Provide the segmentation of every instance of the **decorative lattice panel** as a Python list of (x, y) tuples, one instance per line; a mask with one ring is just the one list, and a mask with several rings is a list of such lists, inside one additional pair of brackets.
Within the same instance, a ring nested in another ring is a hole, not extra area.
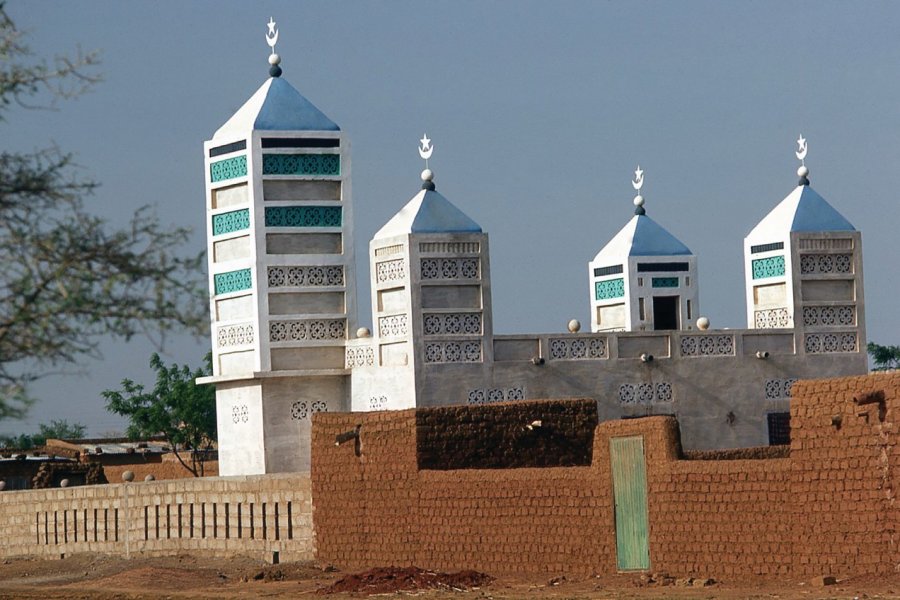
[(465, 279), (472, 280), (480, 278), (479, 259), (475, 258), (443, 258), (441, 259), (425, 259), (421, 260), (421, 276), (423, 280), (450, 279)]
[(267, 273), (269, 287), (295, 287), (308, 286), (312, 287), (325, 286), (344, 286), (344, 270), (342, 266), (313, 267), (303, 266), (279, 266), (268, 268)]
[(265, 226), (270, 227), (340, 227), (342, 223), (342, 208), (334, 206), (280, 206), (278, 207), (266, 207), (265, 212)]
[(307, 320), (288, 320), (270, 321), (269, 328), (269, 338), (271, 342), (298, 341), (341, 340), (345, 338), (346, 322), (342, 319), (309, 319)]
[(368, 402), (369, 410), (374, 411), (384, 410), (386, 408), (388, 400), (387, 396), (382, 395), (380, 396), (376, 396), (370, 397)]
[(346, 368), (374, 366), (375, 364), (375, 356), (374, 349), (370, 347), (363, 347), (357, 348), (347, 347), (345, 354), (345, 364)]
[(806, 353), (813, 354), (828, 353), (853, 352), (857, 352), (857, 338), (855, 333), (825, 333), (821, 334), (807, 334), (804, 345)]
[(247, 176), (247, 155), (243, 155), (210, 163), (210, 179), (213, 183), (230, 179)]
[(481, 343), (477, 341), (470, 341), (466, 342), (434, 342), (425, 344), (425, 363), (450, 363), (473, 362), (481, 362), (482, 358), (482, 350)]
[(802, 274), (826, 274), (835, 273), (848, 274), (853, 272), (852, 255), (848, 254), (803, 254), (800, 261)]
[(263, 175), (301, 175), (324, 176), (340, 176), (340, 155), (336, 154), (263, 154)]
[(497, 403), (497, 402), (523, 400), (525, 397), (524, 389), (519, 387), (505, 389), (491, 388), (483, 388), (470, 390), (468, 394), (467, 404), (472, 405), (481, 405)]
[(760, 310), (754, 311), (754, 325), (756, 329), (777, 328), (785, 328), (790, 327), (790, 317), (787, 308), (773, 308), (775, 309)]
[(793, 386), (796, 381), (795, 377), (790, 379), (770, 379), (765, 381), (765, 399), (770, 400), (785, 399), (790, 398), (790, 393)]
[(234, 424), (247, 423), (249, 420), (249, 410), (246, 404), (240, 405), (232, 405), (232, 420)]
[(408, 318), (406, 314), (381, 317), (378, 320), (378, 326), (379, 336), (383, 338), (399, 337), (408, 335)]
[(296, 421), (309, 419), (315, 412), (326, 412), (328, 411), (326, 403), (323, 401), (296, 401), (291, 404), (290, 415), (291, 419)]
[(674, 288), (679, 286), (679, 277), (652, 277), (652, 288)]
[(425, 314), (423, 317), (423, 327), (425, 335), (457, 335), (461, 334), (474, 335), (480, 335), (482, 332), (482, 319), (481, 314), (475, 313), (439, 313), (437, 314)]
[(216, 274), (214, 276), (214, 289), (216, 295), (251, 289), (252, 287), (251, 269), (247, 268)]
[(751, 265), (752, 278), (757, 279), (784, 276), (785, 272), (785, 260), (783, 255), (765, 258), (752, 260)]
[(403, 281), (406, 277), (406, 264), (404, 259), (393, 260), (376, 263), (376, 282), (383, 283), (397, 281)]
[(610, 280), (595, 282), (595, 300), (604, 300), (624, 297), (624, 278), (619, 278)]
[(249, 213), (249, 209), (241, 209), (219, 214), (212, 216), (212, 231), (213, 235), (221, 235), (243, 230), (249, 228), (250, 224)]
[(253, 344), (255, 337), (254, 327), (252, 323), (246, 323), (232, 325), (222, 326), (217, 329), (217, 348), (226, 348), (238, 346), (244, 346)]
[(566, 360), (599, 359), (607, 358), (607, 341), (605, 337), (601, 338), (589, 338), (580, 337), (576, 338), (559, 338), (551, 339), (549, 343), (550, 352), (549, 357), (552, 360)]
[(854, 326), (856, 323), (856, 314), (855, 307), (851, 305), (845, 305), (843, 306), (807, 306), (803, 308), (803, 321), (805, 326), (832, 326), (836, 325), (847, 326)]
[(619, 400), (622, 405), (640, 404), (669, 403), (673, 401), (673, 389), (671, 384), (667, 382), (649, 383), (627, 383), (619, 385)]
[(681, 356), (730, 356), (734, 355), (734, 339), (732, 335), (698, 335), (696, 336), (686, 336), (681, 338)]

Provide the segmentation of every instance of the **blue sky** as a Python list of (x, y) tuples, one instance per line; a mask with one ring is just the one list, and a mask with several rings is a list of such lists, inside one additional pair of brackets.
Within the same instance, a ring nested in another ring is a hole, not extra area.
[[(796, 185), (795, 141), (801, 132), (808, 140), (811, 185), (863, 233), (868, 338), (883, 343), (900, 343), (900, 270), (894, 237), (900, 221), (900, 135), (900, 4), (887, 2), (473, 2), (230, 1), (156, 2), (11, 0), (6, 8), (19, 27), (32, 31), (30, 45), (40, 55), (67, 54), (77, 47), (102, 50), (104, 83), (53, 112), (12, 109), (0, 127), (0, 148), (26, 151), (54, 144), (74, 153), (84, 173), (103, 184), (89, 204), (114, 222), (124, 222), (138, 206), (153, 204), (164, 221), (196, 228), (192, 251), (204, 249), (203, 143), (267, 78), (266, 22), (271, 15), (279, 23), (283, 76), (341, 127), (351, 139), (357, 256), (364, 260), (369, 239), (419, 188), (418, 140), (426, 130), (436, 148), (431, 162), (438, 190), (490, 233), (495, 331), (499, 333), (563, 331), (570, 317), (589, 323), (587, 263), (632, 215), (630, 179), (638, 163), (645, 170), (646, 211), (699, 256), (701, 310), (716, 327), (745, 327), (742, 237)], [(85, 423), (92, 434), (124, 429), (121, 421), (106, 412), (99, 393), (127, 377), (150, 383), (148, 342), (104, 344), (105, 360), (82, 362), (80, 371), (50, 378), (33, 388), (41, 399), (25, 422), (0, 421), (0, 432), (28, 432), (55, 417)], [(170, 338), (166, 359), (199, 364), (209, 341)], [(370, 324), (366, 263), (360, 262), (360, 322)]]

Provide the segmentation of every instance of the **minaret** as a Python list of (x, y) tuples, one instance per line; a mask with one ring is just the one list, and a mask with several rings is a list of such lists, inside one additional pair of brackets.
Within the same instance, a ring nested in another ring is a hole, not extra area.
[(216, 385), (220, 475), (235, 475), (308, 470), (310, 415), (318, 411), (348, 409), (349, 386), (343, 360), (346, 334), (355, 327), (354, 272), (349, 146), (339, 127), (282, 78), (281, 59), (274, 51), (279, 32), (270, 18), (266, 40), (271, 47), (269, 77), (250, 99), (205, 144), (208, 255), (214, 380)]
[[(488, 238), (480, 226), (437, 191), (428, 161), (434, 149), (426, 134), (421, 141), (420, 156), (426, 161), (421, 190), (376, 233), (370, 244), (370, 269), (375, 351), (382, 375), (364, 390), (357, 389), (354, 378), (353, 410), (369, 410), (367, 394), (381, 398), (378, 408), (399, 409), (436, 402), (436, 398), (422, 398), (425, 377), (460, 368), (481, 368), (492, 361), (492, 322)], [(384, 375), (386, 368), (394, 370), (391, 376)]]
[(634, 216), (593, 259), (589, 264), (592, 331), (627, 331), (692, 329), (699, 314), (699, 301), (696, 257), (690, 249), (648, 216), (644, 207), (645, 201), (641, 193), (644, 181), (644, 171), (638, 165), (632, 185), (636, 191)]
[(810, 186), (809, 170), (805, 164), (808, 148), (807, 140), (800, 135), (796, 157), (802, 162), (798, 170), (799, 182), (797, 187), (768, 214), (745, 238), (744, 245), (748, 328), (762, 329), (798, 327), (805, 331), (796, 351), (810, 354), (865, 353), (864, 310), (861, 233)]

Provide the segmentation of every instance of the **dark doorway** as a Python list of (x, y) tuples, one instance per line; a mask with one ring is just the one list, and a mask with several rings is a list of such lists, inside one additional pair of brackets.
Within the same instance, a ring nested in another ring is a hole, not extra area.
[(653, 297), (653, 321), (655, 330), (679, 330), (678, 307), (679, 307), (678, 296), (666, 296), (662, 297)]

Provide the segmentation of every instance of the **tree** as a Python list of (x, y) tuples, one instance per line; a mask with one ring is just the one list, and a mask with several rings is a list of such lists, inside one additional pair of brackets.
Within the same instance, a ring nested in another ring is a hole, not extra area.
[(29, 434), (23, 434), (16, 436), (6, 436), (0, 437), (0, 445), (7, 447), (22, 449), (29, 449), (45, 445), (48, 439), (77, 439), (83, 437), (86, 428), (83, 424), (77, 423), (69, 423), (65, 420), (52, 420), (50, 424), (39, 424), (39, 433)]
[(891, 346), (883, 346), (870, 341), (867, 346), (868, 353), (872, 358), (874, 365), (873, 371), (880, 371), (900, 368), (900, 346), (895, 345)]
[[(202, 333), (206, 325), (202, 255), (182, 257), (178, 250), (187, 240), (191, 230), (163, 226), (148, 207), (137, 209), (128, 227), (117, 229), (87, 210), (84, 202), (97, 187), (96, 182), (75, 175), (72, 155), (53, 148), (30, 153), (0, 151), (0, 294), (0, 418), (22, 417), (32, 401), (27, 392), (27, 384), (61, 365), (71, 364), (86, 356), (99, 357), (98, 342), (108, 335), (128, 339), (136, 334), (147, 334), (160, 345), (167, 332), (177, 329)], [(58, 99), (76, 96), (98, 80), (88, 72), (98, 63), (96, 54), (57, 58), (52, 66), (34, 57), (0, 0), (0, 123), (13, 103), (30, 108), (51, 108)]]
[[(136, 439), (162, 435), (171, 446), (179, 462), (195, 476), (204, 476), (204, 459), (216, 439), (215, 387), (211, 385), (199, 385), (195, 383), (196, 378), (212, 375), (212, 356), (209, 352), (205, 359), (206, 367), (192, 372), (188, 366), (165, 365), (155, 352), (150, 358), (150, 365), (156, 372), (156, 383), (153, 391), (145, 392), (143, 386), (128, 379), (122, 380), (122, 391), (106, 390), (103, 394), (107, 401), (107, 410), (128, 418), (130, 422), (126, 432), (129, 438)], [(190, 464), (184, 459), (185, 450), (189, 454)]]

